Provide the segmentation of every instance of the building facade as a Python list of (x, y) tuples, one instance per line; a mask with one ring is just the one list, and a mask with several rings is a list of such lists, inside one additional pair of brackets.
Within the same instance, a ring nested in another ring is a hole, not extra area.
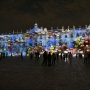
[(79, 38), (80, 43), (82, 39), (82, 38), (86, 37), (90, 38), (90, 25), (83, 29), (81, 27), (77, 28), (76, 29), (73, 25), (73, 28), (70, 29), (68, 25), (68, 28), (66, 29), (65, 30), (63, 26), (61, 29), (56, 28), (58, 29), (55, 29), (51, 28), (51, 30), (47, 30), (47, 28), (42, 28), (44, 27), (39, 28), (37, 23), (35, 23), (34, 26), (35, 27), (31, 29), (26, 31), (27, 32), (22, 33), (22, 32), (20, 33), (16, 32), (18, 33), (14, 33), (14, 30), (12, 34), (4, 35), (0, 35), (0, 52), (4, 52), (8, 54), (6, 55), (11, 55), (11, 52), (13, 56), (18, 55), (22, 52), (24, 56), (25, 55), (31, 51), (36, 47), (36, 48), (41, 47), (43, 50), (48, 49), (49, 51), (50, 47), (52, 47), (53, 45), (55, 51), (58, 46), (64, 47), (62, 46), (67, 46), (68, 50), (69, 48), (73, 48), (75, 47), (74, 43), (77, 38)]

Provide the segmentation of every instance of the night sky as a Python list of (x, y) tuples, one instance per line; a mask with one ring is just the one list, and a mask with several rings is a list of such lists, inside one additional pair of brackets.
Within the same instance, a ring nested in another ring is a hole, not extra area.
[(39, 27), (46, 27), (48, 29), (52, 28), (50, 27), (57, 28), (62, 28), (63, 25), (66, 29), (69, 25), (72, 29), (73, 24), (74, 25), (77, 27), (82, 26), (80, 27), (85, 27), (85, 25), (89, 25), (90, 23), (90, 0), (0, 0), (0, 33), (8, 32), (17, 31), (21, 31), (21, 28), (24, 33), (27, 29), (33, 28), (34, 23), (37, 23)]

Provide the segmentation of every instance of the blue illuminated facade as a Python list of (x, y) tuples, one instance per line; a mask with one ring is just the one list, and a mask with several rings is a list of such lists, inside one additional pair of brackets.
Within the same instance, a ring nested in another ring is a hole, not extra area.
[(74, 27), (71, 29), (68, 28), (66, 29), (65, 30), (63, 26), (62, 29), (57, 29), (59, 28), (55, 29), (51, 28), (51, 30), (47, 30), (47, 28), (42, 28), (44, 27), (39, 28), (37, 24), (37, 23), (34, 24), (34, 28), (26, 31), (25, 33), (15, 33), (13, 32), (12, 34), (4, 35), (0, 35), (0, 52), (4, 52), (8, 54), (6, 55), (11, 55), (12, 52), (12, 55), (20, 55), (21, 51), (23, 54), (24, 55), (25, 55), (31, 52), (36, 45), (36, 47), (41, 46), (43, 50), (44, 49), (50, 49), (51, 46), (55, 47), (54, 48), (55, 50), (57, 46), (61, 46), (65, 45), (69, 48), (73, 48), (74, 47), (73, 43), (76, 38), (78, 37), (82, 38), (86, 36), (90, 37), (90, 25), (84, 29), (83, 30), (80, 26), (80, 28), (76, 28)]

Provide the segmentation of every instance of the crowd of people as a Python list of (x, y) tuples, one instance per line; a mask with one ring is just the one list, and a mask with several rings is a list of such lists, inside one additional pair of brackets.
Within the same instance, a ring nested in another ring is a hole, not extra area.
[(90, 61), (89, 62), (90, 58), (90, 52), (85, 51), (84, 53), (78, 53), (76, 54), (76, 58), (83, 59), (84, 59), (84, 63), (89, 63)]
[[(46, 65), (51, 66), (56, 64), (54, 63), (60, 59), (61, 60), (68, 60), (70, 65), (72, 64), (73, 56), (73, 54), (71, 52), (65, 53), (60, 52), (60, 54), (57, 50), (56, 54), (54, 51), (53, 53), (44, 51), (44, 53), (42, 55), (43, 58), (42, 63), (42, 67), (43, 65), (48, 66)], [(77, 53), (76, 55), (76, 59), (79, 58), (79, 59), (83, 59), (84, 61), (84, 63), (88, 63), (90, 58), (90, 52), (85, 51), (82, 55), (82, 53)], [(32, 58), (33, 60), (34, 55), (37, 61), (38, 59), (39, 61), (40, 56), (40, 52), (38, 51), (34, 52), (35, 53), (31, 52), (29, 55), (31, 60)], [(3, 53), (0, 53), (0, 59), (7, 57), (7, 54)], [(21, 52), (21, 61), (23, 58), (23, 56)], [(12, 53), (11, 56), (12, 58)], [(84, 59), (83, 57), (84, 54)]]
[(5, 53), (1, 52), (0, 55), (0, 59), (5, 58), (6, 54), (5, 56)]
[[(50, 54), (52, 53), (49, 52), (48, 54), (46, 51), (43, 53), (43, 59), (42, 66), (45, 65), (45, 66), (48, 65), (48, 66), (55, 65), (55, 61), (57, 60), (58, 62), (59, 58), (59, 52), (55, 53)], [(60, 59), (63, 60), (69, 59), (70, 66), (72, 63), (72, 57), (73, 57), (71, 52), (70, 52), (66, 54), (61, 53), (60, 55)]]

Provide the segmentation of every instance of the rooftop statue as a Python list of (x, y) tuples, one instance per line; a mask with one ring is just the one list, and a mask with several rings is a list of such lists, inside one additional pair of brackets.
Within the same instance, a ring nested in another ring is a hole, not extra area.
[(90, 25), (86, 28), (89, 30), (90, 30)]

